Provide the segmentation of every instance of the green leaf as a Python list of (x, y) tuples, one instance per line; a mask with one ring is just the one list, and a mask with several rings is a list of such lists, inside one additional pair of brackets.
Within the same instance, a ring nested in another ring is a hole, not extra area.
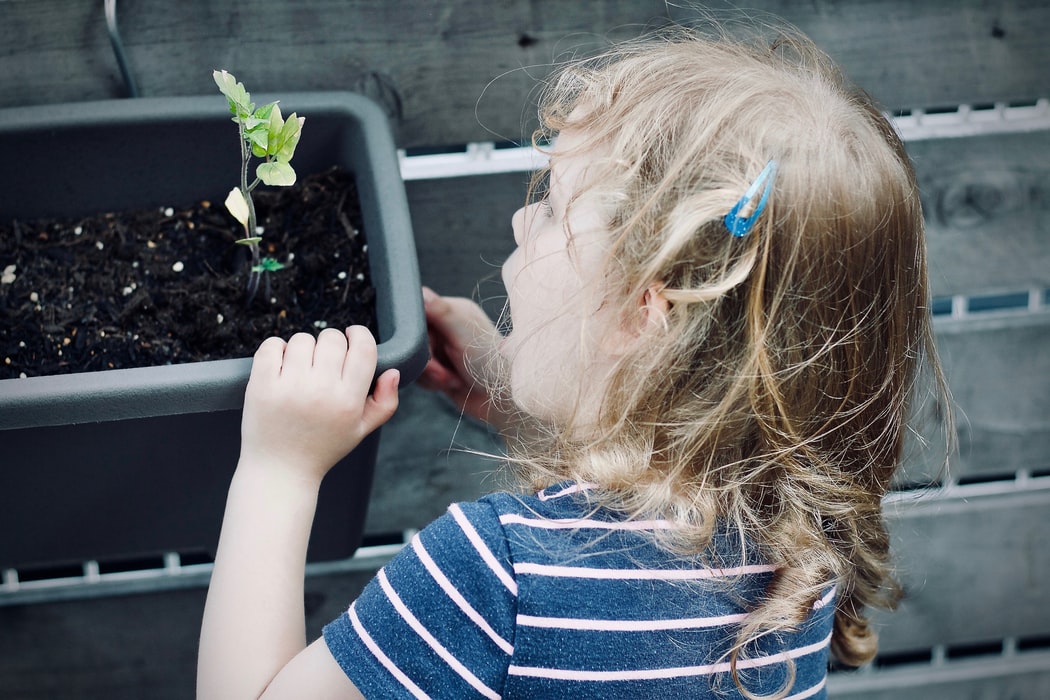
[(285, 124), (279, 105), (274, 102), (267, 129), (269, 140), (266, 154), (271, 156), (275, 155), (279, 148), (279, 142), (282, 130)]
[(213, 78), (220, 91), (228, 100), (231, 112), (240, 117), (251, 114), (254, 110), (254, 106), (250, 101), (250, 95), (244, 87), (243, 83), (238, 82), (234, 76), (223, 69), (213, 71)]
[(265, 257), (261, 259), (260, 263), (251, 268), (252, 272), (275, 272), (284, 269), (286, 265), (271, 257)]
[(305, 117), (298, 117), (294, 112), (286, 121), (277, 140), (275, 156), (279, 161), (286, 162), (290, 161), (293, 156), (298, 143), (300, 139), (302, 127), (305, 121)]
[(294, 184), (296, 180), (296, 175), (292, 167), (287, 162), (264, 162), (259, 165), (256, 171), (257, 176), (264, 184), (272, 186), (289, 186)]
[(267, 104), (259, 108), (255, 111), (253, 116), (258, 119), (262, 123), (268, 123), (271, 117), (271, 113), (278, 103), (276, 101)]
[(253, 115), (251, 115), (240, 120), (243, 124), (246, 131), (251, 131), (268, 128), (269, 118), (263, 119), (259, 118)]
[(249, 245), (249, 246), (258, 244), (263, 238), (259, 236), (253, 236), (236, 240), (237, 244), (245, 245)]
[(255, 156), (261, 158), (266, 156), (269, 144), (269, 138), (268, 131), (263, 128), (257, 128), (245, 132), (245, 138), (252, 147), (252, 151)]
[(247, 227), (249, 216), (249, 208), (246, 200), (243, 194), (239, 188), (233, 188), (229, 193), (225, 201), (225, 205), (227, 209), (241, 225)]

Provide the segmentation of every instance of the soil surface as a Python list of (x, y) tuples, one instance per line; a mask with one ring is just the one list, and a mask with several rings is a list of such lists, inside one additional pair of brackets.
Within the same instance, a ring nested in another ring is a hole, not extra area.
[(367, 325), (375, 332), (374, 296), (367, 265), (367, 250), (353, 178), (342, 170), (302, 178), (296, 186), (253, 193), (259, 225), (263, 227), (261, 253), (289, 266), (264, 275), (256, 296), (248, 303), (247, 287), (251, 264), (248, 248), (234, 243), (244, 232), (218, 199), (179, 207), (110, 213), (75, 219), (1, 222), (0, 231), (0, 379), (180, 363), (251, 356), (261, 341), (272, 334), (287, 338), (298, 330), (316, 333), (325, 326)]

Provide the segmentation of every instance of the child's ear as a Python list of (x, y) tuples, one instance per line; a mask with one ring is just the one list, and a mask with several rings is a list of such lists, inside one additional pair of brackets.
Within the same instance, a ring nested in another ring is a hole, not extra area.
[(603, 334), (601, 344), (603, 350), (613, 356), (621, 356), (628, 352), (635, 342), (649, 332), (666, 328), (668, 323), (667, 317), (671, 304), (663, 294), (664, 284), (658, 282), (652, 284), (643, 291), (620, 324), (620, 328), (613, 332)]
[(638, 330), (642, 332), (658, 328), (666, 328), (668, 323), (667, 317), (670, 307), (670, 302), (663, 294), (666, 285), (661, 282), (650, 284), (641, 297), (639, 309), (642, 325)]
[(667, 328), (667, 316), (671, 303), (663, 294), (663, 289), (667, 286), (661, 282), (654, 282), (645, 289), (636, 299), (623, 322), (620, 333), (614, 335), (618, 337), (610, 342), (608, 350), (614, 354), (622, 354), (634, 341), (651, 331)]

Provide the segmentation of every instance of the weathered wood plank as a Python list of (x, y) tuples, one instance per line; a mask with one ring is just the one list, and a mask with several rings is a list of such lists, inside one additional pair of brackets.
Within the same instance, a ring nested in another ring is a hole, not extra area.
[[(938, 341), (959, 410), (960, 452), (952, 461), (952, 478), (984, 476), (1047, 468), (1050, 443), (1050, 326), (1045, 316), (938, 322)], [(499, 314), (504, 294), (497, 267), (513, 248), (508, 218), (524, 199), (526, 175), (516, 173), (407, 183), (423, 281), (442, 293), (468, 296), (483, 300), (492, 316)], [(1048, 225), (1045, 203), (1031, 199), (1020, 211), (1006, 211), (966, 227), (937, 212), (936, 196), (930, 193), (930, 257), (935, 279), (950, 268), (953, 287), (941, 286), (940, 292), (978, 293), (992, 289), (1022, 289), (1030, 285), (1050, 286), (1050, 248), (1041, 240)], [(1008, 153), (1002, 160), (1021, 173), (1030, 173), (1050, 133), (981, 138), (984, 144), (962, 172), (980, 172), (982, 154)], [(935, 446), (923, 452), (912, 446), (902, 481), (923, 482), (933, 479), (941, 465), (937, 422), (927, 424), (922, 432)], [(938, 192), (938, 164), (950, 161), (952, 152), (968, 148), (968, 141), (923, 142), (917, 168), (929, 192)], [(413, 419), (412, 425), (433, 433), (429, 444), (446, 447), (457, 424), (457, 416), (435, 414), (434, 420)], [(400, 426), (383, 433), (388, 450), (394, 440), (405, 444), (395, 460), (410, 460), (413, 438), (399, 434)], [(419, 492), (410, 502), (429, 503), (428, 496)], [(1015, 269), (1028, 276), (1012, 282)], [(998, 241), (1001, 253), (993, 253)]]
[[(995, 642), (1007, 636), (1043, 635), (1050, 624), (1047, 601), (1050, 552), (1040, 545), (1050, 533), (1050, 522), (1044, 517), (1050, 507), (1050, 492), (1043, 491), (942, 502), (902, 504), (891, 510), (891, 529), (908, 596), (898, 613), (882, 618), (882, 654), (975, 642)], [(104, 698), (178, 698), (191, 696), (197, 637), (204, 598), (202, 588), (0, 609), (0, 682), (5, 698), (32, 700), (55, 697)], [(865, 698), (982, 698), (996, 695), (972, 694), (979, 687), (1019, 688), (1020, 697), (1036, 697), (1023, 689), (1046, 688), (1047, 676), (1024, 659), (1012, 665), (988, 660), (979, 675), (950, 675), (943, 669), (877, 672), (862, 682), (832, 682), (835, 696)], [(314, 577), (307, 580), (306, 593), (309, 636), (315, 637), (327, 621), (342, 613), (371, 575), (371, 571)], [(981, 678), (1000, 678), (1006, 686), (981, 685)]]
[(420, 529), (445, 512), (452, 502), (473, 500), (499, 487), (499, 462), (481, 457), (475, 453), (500, 454), (500, 442), (489, 430), (470, 418), (463, 418), (449, 400), (415, 387), (406, 387), (401, 394), (401, 406), (392, 420), (383, 428), (365, 527), (365, 533), (376, 534), (398, 533), (410, 529)]
[[(421, 527), (443, 513), (452, 501), (472, 500), (495, 488), (497, 480), (491, 473), (499, 465), (470, 452), (499, 454), (500, 443), (488, 429), (461, 414), (449, 401), (413, 386), (402, 391), (400, 410), (383, 430), (365, 531), (372, 533), (389, 533)], [(499, 316), (505, 295), (498, 268), (514, 246), (510, 223), (511, 214), (524, 203), (528, 175), (522, 172), (497, 175), (406, 183), (423, 283), (444, 295), (469, 297), (481, 302), (493, 319)]]
[(954, 398), (960, 408), (958, 419), (959, 454), (953, 461), (952, 470), (956, 476), (1023, 470), (1039, 471), (1050, 468), (1050, 314), (1044, 313), (1008, 319), (943, 324), (938, 334), (938, 344), (944, 359)]
[[(952, 455), (947, 477), (961, 481), (1011, 476), (1019, 470), (1043, 472), (1050, 466), (1050, 385), (1049, 319), (1045, 316), (960, 324), (938, 335), (958, 414), (958, 452)], [(387, 533), (423, 527), (455, 500), (472, 500), (499, 485), (499, 463), (471, 453), (499, 454), (500, 444), (491, 432), (468, 418), (464, 419), (448, 401), (412, 386), (404, 391), (400, 411), (384, 429), (368, 515), (367, 533)], [(942, 424), (933, 420), (920, 426), (929, 446), (923, 449), (912, 443), (898, 481), (911, 484), (936, 482), (944, 478)]]
[[(1050, 287), (1050, 247), (1044, 238), (1050, 224), (1050, 170), (1044, 161), (1050, 150), (1050, 131), (913, 142), (907, 145), (916, 167), (926, 217), (931, 286), (934, 296), (967, 295)], [(512, 248), (508, 218), (524, 200), (527, 174), (506, 174), (408, 182), (407, 186), (424, 280), (458, 294), (470, 293), (478, 279), (491, 275)], [(481, 288), (484, 297), (491, 285)]]
[(875, 672), (833, 673), (828, 682), (829, 697), (839, 700), (986, 700), (1011, 698), (1029, 700), (1050, 697), (1050, 655), (1046, 652), (1033, 652), (1011, 657), (1001, 657), (933, 665), (920, 665), (905, 668), (881, 669)]
[[(526, 67), (551, 62), (555, 42), (584, 23), (591, 36), (577, 36), (574, 44), (595, 44), (599, 37), (625, 35), (618, 29), (663, 14), (662, 3), (651, 0), (605, 3), (585, 15), (540, 3), (459, 1), (391, 3), (381, 0), (312, 0), (300, 3), (219, 1), (182, 3), (142, 2), (120, 4), (120, 27), (130, 62), (143, 95), (198, 94), (212, 92), (210, 70), (223, 66), (243, 79), (251, 90), (283, 92), (307, 89), (349, 89), (368, 93), (387, 106), (406, 146), (459, 143), (491, 137), (487, 128), (516, 140), (520, 137), (520, 113), (534, 82)], [(0, 35), (6, 48), (0, 57), (0, 103), (9, 105), (105, 98), (121, 94), (119, 74), (109, 48), (101, 5), (45, 0), (41, 2), (7, 2), (0, 6)]]
[(912, 142), (906, 145), (916, 167), (927, 225), (931, 285), (934, 296), (1050, 287), (1050, 246), (1045, 235), (1050, 228), (1050, 170), (1046, 157), (1050, 152), (1050, 131)]
[(875, 616), (881, 626), (881, 654), (927, 649), (938, 645), (953, 646), (1020, 638), (1044, 637), (1050, 629), (1050, 552), (1045, 544), (1050, 538), (1050, 490), (1045, 489), (1001, 495), (973, 496), (963, 499), (902, 502), (888, 508), (893, 549), (906, 595), (897, 613)]
[[(309, 0), (295, 3), (261, 0), (248, 4), (231, 0), (171, 2), (146, 0), (119, 4), (119, 22), (131, 66), (143, 95), (211, 93), (210, 70), (223, 66), (244, 79), (252, 90), (283, 92), (296, 89), (355, 89), (378, 97), (395, 117), (401, 145), (434, 145), (490, 139), (492, 132), (516, 140), (532, 128), (526, 97), (551, 61), (577, 50), (591, 50), (609, 40), (636, 35), (646, 23), (695, 18), (696, 11), (653, 0), (617, 0), (572, 5), (548, 0), (482, 2), (478, 0), (387, 2), (383, 0)], [(758, 10), (779, 14), (813, 36), (853, 77), (890, 109), (1035, 99), (1050, 94), (1050, 42), (1050, 7), (1040, 0), (988, 4), (980, 0), (915, 3), (905, 0), (794, 3), (787, 0), (761, 0), (748, 4)], [(0, 5), (0, 107), (105, 98), (122, 94), (121, 80), (108, 43), (101, 3), (69, 3), (62, 0), (8, 0)], [(717, 11), (730, 5), (720, 0), (704, 4)]]
[[(955, 481), (1010, 475), (1020, 470), (1038, 472), (1050, 469), (1050, 313), (1040, 313), (945, 321), (937, 323), (937, 343), (955, 405), (957, 452), (952, 455), (947, 476)], [(945, 475), (942, 468), (944, 450), (943, 423), (927, 403), (915, 424), (930, 447), (922, 450), (914, 441), (905, 451), (908, 458), (900, 476), (901, 482), (924, 483), (940, 481)]]
[[(194, 697), (197, 648), (206, 592), (201, 588), (0, 608), (0, 695), (6, 700), (52, 700), (56, 698), (76, 698), (80, 700), (183, 700)], [(308, 577), (305, 588), (308, 639), (319, 637), (322, 626), (342, 613), (375, 572), (367, 571)]]
[(986, 102), (1028, 100), (1048, 93), (1050, 77), (1044, 69), (1050, 47), (1044, 39), (1050, 17), (1050, 6), (1040, 0), (1013, 0), (998, 3), (964, 2), (886, 2), (882, 0), (863, 0), (851, 2), (797, 2), (770, 0), (745, 5), (783, 16), (805, 32), (846, 70), (847, 74), (890, 110)]
[(506, 294), (500, 278), (500, 266), (515, 247), (510, 221), (514, 212), (524, 204), (529, 176), (526, 172), (409, 182), (406, 186), (423, 283), (444, 294), (471, 297), (483, 302), (493, 316), (498, 315)]

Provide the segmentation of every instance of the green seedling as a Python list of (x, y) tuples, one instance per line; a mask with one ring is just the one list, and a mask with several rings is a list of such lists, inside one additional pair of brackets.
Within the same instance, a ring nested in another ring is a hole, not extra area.
[(285, 268), (287, 266), (271, 257), (263, 257), (258, 265), (253, 266), (252, 270), (256, 272), (275, 272)]
[(276, 272), (285, 268), (285, 264), (280, 262), (274, 258), (268, 256), (261, 258), (259, 264), (252, 266), (251, 271), (255, 277), (262, 276), (265, 281), (265, 288), (264, 293), (266, 298), (270, 297), (271, 290), (270, 279), (267, 273)]
[[(240, 186), (232, 188), (225, 201), (226, 208), (244, 228), (244, 237), (236, 242), (247, 246), (251, 253), (251, 264), (247, 291), (249, 304), (257, 292), (262, 275), (282, 269), (284, 265), (271, 258), (261, 258), (259, 245), (261, 238), (257, 228), (252, 192), (260, 183), (270, 186), (292, 186), (296, 180), (296, 174), (290, 163), (299, 140), (305, 118), (292, 114), (285, 120), (276, 101), (257, 108), (242, 83), (225, 70), (213, 71), (213, 77), (222, 94), (227, 98), (233, 122), (238, 126), (241, 157)], [(263, 161), (256, 167), (254, 180), (249, 183), (249, 166), (253, 156)]]

